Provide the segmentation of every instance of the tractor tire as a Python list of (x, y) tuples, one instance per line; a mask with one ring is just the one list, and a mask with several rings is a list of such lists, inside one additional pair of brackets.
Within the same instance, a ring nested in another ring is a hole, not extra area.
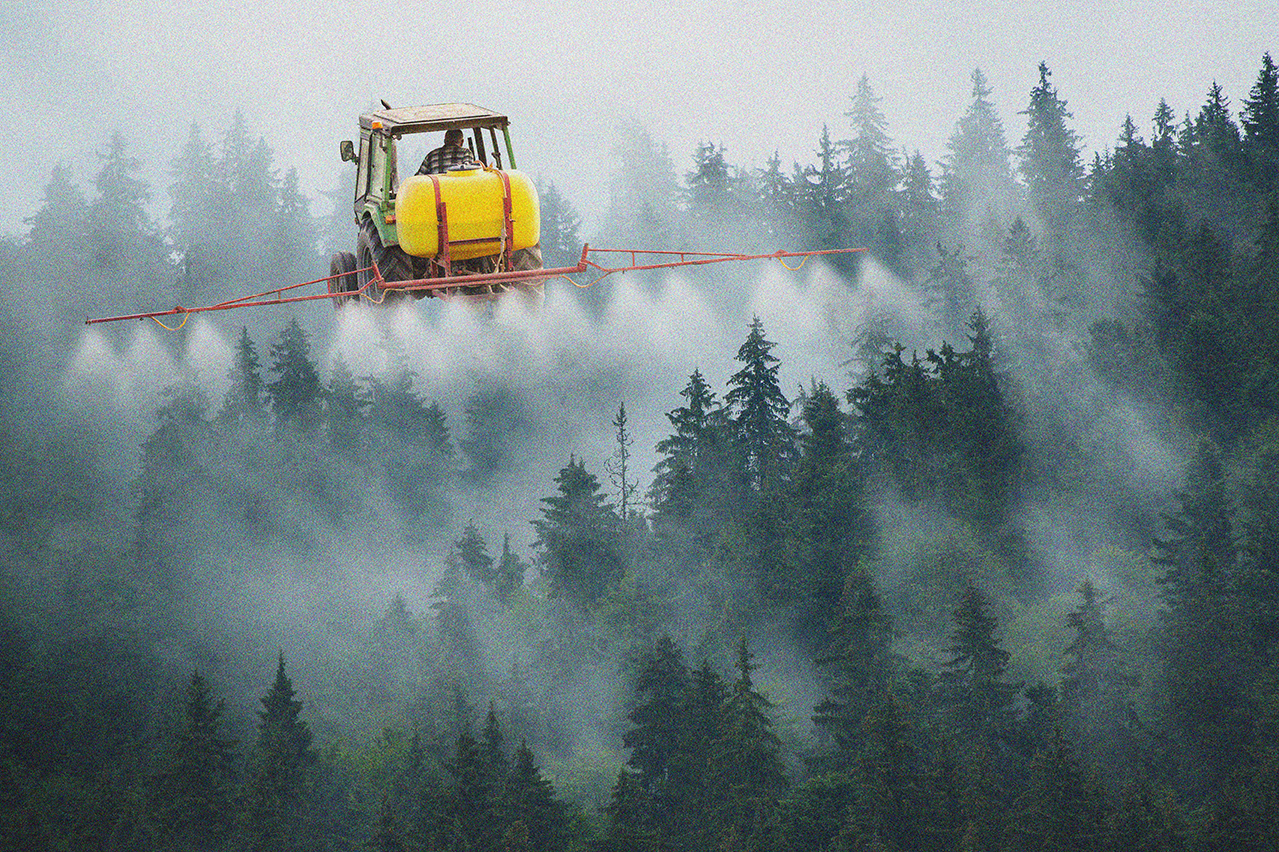
[[(414, 276), (412, 261), (398, 246), (385, 246), (372, 222), (366, 219), (362, 225), (358, 239), (356, 257), (359, 269), (365, 269), (375, 263), (383, 281), (397, 281), (412, 280)], [(379, 304), (388, 298), (398, 299), (403, 297), (404, 291), (386, 290), (373, 283), (363, 294), (371, 301)], [(371, 268), (359, 273), (359, 286), (363, 287), (373, 281), (374, 276)]]
[[(359, 289), (358, 277), (353, 273), (357, 268), (355, 255), (350, 252), (343, 251), (334, 254), (331, 259), (328, 288), (330, 294), (353, 293)], [(359, 297), (353, 296), (332, 299), (334, 309), (339, 310), (343, 304), (349, 301), (354, 301)]]

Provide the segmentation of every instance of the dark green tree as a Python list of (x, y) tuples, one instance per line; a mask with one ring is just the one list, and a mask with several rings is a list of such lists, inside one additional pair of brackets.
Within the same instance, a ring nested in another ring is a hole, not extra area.
[(618, 778), (612, 789), (610, 804), (604, 808), (609, 820), (606, 837), (601, 847), (606, 852), (647, 852), (656, 848), (659, 841), (649, 823), (649, 808), (646, 795), (637, 778), (631, 773), (624, 769), (619, 772)]
[(725, 402), (730, 410), (749, 480), (756, 491), (762, 489), (766, 480), (786, 475), (795, 453), (795, 435), (788, 421), (791, 405), (781, 390), (777, 374), (780, 366), (779, 359), (770, 352), (777, 345), (766, 338), (762, 321), (755, 315), (746, 340), (739, 349), (735, 359), (744, 366), (729, 379)]
[(542, 519), (533, 520), (540, 567), (549, 580), (551, 596), (566, 598), (586, 608), (598, 601), (610, 584), (622, 576), (623, 565), (619, 551), (617, 531), (618, 519), (602, 493), (597, 478), (586, 471), (584, 462), (571, 458), (556, 478), (557, 493), (543, 499)]
[(496, 579), (493, 559), (487, 552), (486, 543), (479, 533), (472, 520), (467, 525), (461, 538), (453, 544), (453, 549), (448, 558), (449, 564), (454, 564), (466, 572), (477, 582), (492, 586)]
[(745, 637), (738, 644), (736, 664), (737, 677), (730, 687), (723, 711), (720, 735), (711, 755), (711, 784), (717, 797), (718, 823), (722, 842), (734, 836), (749, 844), (762, 840), (774, 816), (777, 798), (789, 783), (779, 756), (779, 741), (769, 714), (773, 704), (755, 689), (751, 674), (755, 668)]
[(235, 740), (224, 737), (221, 731), (224, 701), (214, 703), (211, 688), (199, 672), (194, 672), (187, 687), (183, 716), (162, 753), (160, 765), (150, 784), (149, 807), (154, 822), (158, 849), (192, 852), (222, 848), (229, 838), (234, 821), (234, 790), (232, 786)]
[(264, 413), (265, 386), (261, 374), (259, 357), (255, 346), (247, 331), (247, 327), (242, 327), (229, 373), (231, 384), (224, 398), (219, 420), (226, 424), (238, 424), (258, 418)]
[(893, 637), (890, 617), (862, 561), (853, 568), (845, 582), (840, 603), (842, 610), (832, 629), (832, 641), (828, 652), (815, 660), (828, 677), (827, 696), (815, 709), (814, 722), (832, 738), (838, 749), (836, 763), (847, 766), (863, 748), (865, 717), (887, 692), (893, 672), (891, 649)]
[(678, 777), (678, 757), (684, 743), (686, 726), (685, 702), (689, 687), (688, 671), (679, 648), (668, 634), (663, 634), (655, 646), (642, 657), (640, 671), (635, 684), (636, 705), (626, 717), (632, 726), (623, 736), (623, 744), (632, 751), (628, 764), (637, 770), (637, 778), (654, 806), (656, 828), (664, 837), (669, 835), (682, 814), (681, 794), (685, 792), (684, 779)]
[(989, 237), (987, 224), (993, 221), (998, 225), (1010, 219), (1014, 205), (1015, 187), (1009, 163), (1010, 153), (1002, 123), (990, 98), (992, 92), (983, 73), (978, 69), (972, 73), (972, 100), (947, 144), (947, 155), (943, 161), (940, 188), (942, 213), (950, 227), (963, 239), (971, 237)]
[(513, 825), (520, 824), (524, 825), (530, 852), (554, 852), (567, 847), (569, 832), (568, 818), (564, 804), (557, 799), (553, 784), (542, 775), (526, 743), (522, 742), (515, 754), (514, 767), (507, 782), (508, 818)]
[(1027, 115), (1027, 133), (1017, 152), (1021, 160), (1021, 170), (1027, 184), (1031, 203), (1043, 224), (1056, 252), (1079, 212), (1083, 196), (1083, 169), (1079, 159), (1079, 139), (1066, 123), (1071, 115), (1049, 79), (1051, 72), (1045, 62), (1039, 64), (1039, 83), (1031, 90), (1029, 106), (1020, 114)]
[(277, 378), (267, 383), (266, 388), (278, 423), (290, 425), (305, 434), (313, 434), (321, 422), (324, 389), (315, 363), (310, 358), (310, 336), (294, 317), (282, 331), (278, 342), (271, 345), (270, 352), (272, 362), (271, 371)]
[(326, 390), (324, 415), (325, 429), (330, 448), (333, 452), (357, 458), (364, 450), (365, 412), (371, 403), (368, 395), (356, 380), (344, 358), (339, 354), (334, 363)]
[(243, 845), (254, 852), (277, 852), (309, 848), (313, 828), (310, 810), (310, 793), (317, 756), (311, 749), (312, 736), (306, 722), (300, 718), (302, 703), (296, 699), (291, 681), (285, 672), (284, 657), (280, 654), (274, 685), (261, 700), (263, 707), (259, 714), (258, 738), (250, 760), (250, 772), (244, 792), (244, 806), (240, 829)]
[(1244, 132), (1244, 147), (1250, 161), (1255, 181), (1263, 192), (1274, 189), (1279, 183), (1275, 176), (1279, 169), (1279, 70), (1268, 52), (1262, 57), (1262, 66), (1248, 97), (1244, 102), (1240, 117)]
[(1000, 750), (1000, 741), (1007, 738), (1011, 730), (1016, 709), (1015, 700), (1023, 684), (1005, 682), (1004, 677), (1010, 655), (1000, 644), (996, 635), (997, 619), (988, 613), (989, 602), (981, 591), (970, 583), (964, 587), (959, 607), (954, 612), (955, 629), (946, 650), (950, 657), (943, 665), (941, 676), (944, 687), (943, 699), (951, 725), (961, 732), (966, 742), (987, 747), (994, 753)]
[(1017, 816), (1013, 834), (1018, 837), (1024, 848), (1081, 852), (1097, 849), (1104, 813), (1104, 802), (1101, 792), (1074, 755), (1073, 751), (1058, 731), (1046, 749), (1036, 755), (1030, 766), (1030, 777), (1016, 803)]
[(502, 554), (498, 560), (495, 570), (494, 591), (499, 600), (505, 603), (510, 603), (517, 592), (523, 588), (526, 565), (510, 548), (510, 536), (508, 532), (504, 537)]
[(1091, 581), (1085, 581), (1078, 590), (1081, 599), (1078, 607), (1067, 616), (1067, 622), (1076, 634), (1065, 650), (1066, 661), (1062, 668), (1060, 708), (1065, 729), (1079, 746), (1085, 765), (1106, 767), (1112, 771), (1124, 769), (1123, 761), (1134, 757), (1132, 733), (1128, 726), (1131, 694), (1137, 680), (1129, 671), (1105, 621), (1102, 601), (1098, 601)]
[(803, 402), (803, 427), (799, 442), (800, 450), (793, 474), (788, 544), (790, 553), (787, 570), (798, 610), (796, 624), (799, 640), (813, 651), (828, 648), (830, 627), (837, 621), (845, 579), (854, 567), (870, 533), (860, 501), (860, 489), (845, 417), (828, 385), (815, 383)]

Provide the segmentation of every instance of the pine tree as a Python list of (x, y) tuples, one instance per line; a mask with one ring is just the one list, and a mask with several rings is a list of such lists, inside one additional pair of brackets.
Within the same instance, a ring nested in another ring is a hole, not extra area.
[(504, 534), (503, 549), (495, 569), (494, 591), (499, 600), (504, 603), (510, 603), (518, 590), (522, 589), (524, 581), (525, 563), (510, 550), (510, 534)]
[(263, 405), (265, 388), (260, 369), (259, 357), (255, 346), (247, 331), (247, 327), (242, 327), (229, 374), (231, 385), (224, 398), (219, 420), (226, 424), (238, 424), (258, 418), (264, 413)]
[(330, 449), (335, 452), (357, 457), (364, 451), (365, 411), (372, 402), (363, 388), (359, 385), (344, 358), (339, 354), (334, 363), (325, 395), (325, 427)]
[(649, 824), (647, 798), (641, 785), (633, 774), (624, 769), (619, 772), (618, 778), (612, 789), (610, 803), (605, 809), (609, 821), (606, 838), (601, 848), (607, 852), (648, 852), (657, 847), (658, 840)]
[(813, 721), (831, 736), (840, 752), (836, 761), (846, 764), (861, 747), (863, 740), (863, 724), (867, 715), (888, 689), (892, 671), (891, 645), (893, 637), (890, 618), (863, 562), (857, 564), (845, 581), (839, 616), (832, 630), (832, 641), (828, 652), (816, 660), (817, 665), (826, 668), (828, 680), (828, 697), (816, 707)]
[(406, 847), (402, 834), (402, 830), (389, 796), (384, 794), (379, 807), (377, 819), (372, 832), (365, 846), (374, 852), (406, 852)]
[(305, 434), (312, 434), (318, 427), (321, 420), (323, 388), (316, 364), (310, 359), (310, 337), (295, 318), (281, 331), (279, 342), (271, 344), (270, 353), (272, 360), (271, 372), (278, 378), (267, 383), (267, 391), (278, 423), (291, 425)]
[(686, 399), (686, 404), (667, 413), (666, 416), (675, 432), (658, 443), (655, 450), (662, 456), (653, 469), (655, 476), (650, 492), (650, 501), (660, 518), (668, 516), (687, 520), (697, 499), (695, 487), (707, 431), (715, 404), (715, 396), (706, 383), (700, 371), (695, 369), (681, 395)]
[(224, 738), (221, 732), (224, 701), (213, 702), (211, 688), (198, 671), (193, 673), (187, 688), (183, 717), (164, 752), (160, 768), (152, 779), (149, 805), (156, 828), (158, 849), (194, 852), (219, 848), (227, 841), (234, 820), (232, 778), (235, 740)]
[(864, 207), (873, 207), (887, 204), (889, 195), (898, 182), (891, 140), (887, 133), (887, 121), (880, 107), (882, 98), (875, 94), (867, 75), (863, 74), (859, 81), (849, 109), (845, 114), (851, 121), (853, 135), (847, 144), (848, 160), (848, 180), (854, 203)]
[(947, 145), (948, 154), (944, 161), (940, 183), (943, 215), (961, 237), (980, 236), (987, 223), (993, 219), (997, 224), (1008, 220), (1013, 208), (1014, 184), (1009, 164), (1010, 154), (1003, 127), (990, 98), (992, 92), (983, 73), (978, 69), (972, 73), (972, 101), (957, 126)]
[(1014, 833), (1019, 835), (1024, 848), (1081, 852), (1097, 848), (1103, 814), (1103, 803), (1101, 794), (1078, 761), (1069, 746), (1058, 731), (1047, 749), (1037, 754), (1031, 764), (1029, 780), (1015, 804), (1019, 812)]
[(663, 634), (656, 646), (643, 657), (641, 669), (635, 684), (637, 706), (626, 716), (632, 727), (623, 735), (623, 744), (632, 751), (628, 764), (637, 770), (638, 781), (656, 806), (658, 830), (666, 835), (680, 814), (679, 778), (671, 779), (671, 765), (676, 759), (683, 743), (685, 725), (684, 704), (688, 690), (688, 673), (679, 648), (668, 634)]
[(258, 738), (251, 760), (251, 769), (244, 796), (245, 804), (241, 829), (244, 846), (254, 852), (273, 852), (306, 848), (311, 831), (308, 795), (316, 757), (311, 748), (312, 736), (306, 723), (300, 719), (302, 702), (296, 700), (292, 684), (285, 672), (284, 658), (281, 652), (273, 687), (261, 700), (264, 709), (259, 713)]
[(1112, 639), (1110, 630), (1105, 623), (1102, 603), (1096, 599), (1096, 593), (1091, 581), (1085, 581), (1078, 590), (1081, 597), (1080, 605), (1067, 616), (1067, 623), (1075, 632), (1075, 637), (1065, 650), (1067, 661), (1062, 667), (1061, 706), (1064, 724), (1081, 750), (1087, 765), (1105, 765), (1112, 771), (1123, 768), (1123, 760), (1133, 758), (1131, 736), (1126, 727), (1129, 713), (1129, 697), (1137, 681), (1123, 664), (1119, 649)]
[(970, 583), (964, 587), (960, 604), (954, 613), (955, 630), (950, 637), (951, 644), (946, 649), (951, 658), (943, 664), (941, 676), (947, 689), (945, 700), (948, 706), (950, 722), (964, 734), (969, 743), (982, 744), (994, 750), (997, 743), (1009, 735), (1015, 709), (1014, 701), (1023, 684), (1003, 681), (1010, 654), (1000, 646), (996, 637), (997, 619), (987, 613), (989, 602), (982, 592)]
[(539, 550), (539, 563), (550, 584), (550, 595), (564, 597), (585, 607), (598, 601), (610, 584), (622, 576), (623, 565), (618, 551), (617, 518), (601, 493), (597, 478), (586, 471), (584, 462), (572, 458), (555, 479), (558, 493), (543, 499), (542, 519), (532, 521), (537, 534), (535, 545)]
[(639, 485), (630, 477), (629, 464), (631, 453), (631, 447), (634, 441), (627, 425), (627, 416), (624, 403), (620, 403), (617, 414), (611, 423), (615, 430), (615, 448), (613, 454), (605, 465), (610, 481), (618, 493), (619, 516), (624, 524), (631, 520), (635, 495)]
[(762, 835), (771, 817), (778, 796), (788, 783), (779, 755), (779, 741), (769, 716), (772, 703), (755, 689), (751, 675), (756, 667), (744, 636), (738, 645), (736, 664), (738, 674), (724, 704), (721, 733), (711, 756), (711, 782), (718, 798), (719, 822), (721, 837), (733, 832), (747, 842)]
[(1079, 211), (1083, 193), (1083, 169), (1079, 160), (1079, 139), (1065, 122), (1071, 115), (1049, 80), (1051, 72), (1045, 62), (1039, 64), (1039, 83), (1031, 92), (1029, 105), (1021, 114), (1026, 115), (1028, 125), (1025, 138), (1017, 152), (1022, 161), (1021, 168), (1029, 189), (1030, 199), (1055, 247), (1065, 237)]
[(513, 826), (520, 824), (524, 826), (530, 852), (555, 852), (566, 847), (568, 839), (568, 820), (564, 804), (557, 799), (552, 783), (541, 774), (526, 743), (522, 742), (515, 754), (515, 765), (507, 783), (509, 814)]
[(93, 248), (95, 263), (101, 270), (119, 272), (133, 265), (143, 266), (155, 260), (154, 253), (160, 251), (159, 237), (145, 209), (150, 198), (150, 190), (145, 181), (135, 176), (142, 166), (139, 160), (126, 154), (126, 143), (122, 133), (114, 131), (107, 150), (99, 155), (103, 164), (94, 181), (100, 197), (90, 204), (88, 212), (89, 238)]
[(797, 628), (801, 642), (810, 649), (827, 648), (829, 627), (837, 620), (840, 594), (869, 533), (860, 503), (860, 489), (856, 477), (852, 448), (847, 439), (847, 423), (835, 396), (824, 383), (815, 385), (803, 402), (803, 421), (805, 429), (800, 439), (800, 454), (793, 473), (789, 541), (792, 565), (787, 571), (799, 605)]
[(454, 760), (447, 767), (456, 784), (449, 797), (447, 809), (455, 835), (455, 841), (461, 848), (498, 849), (502, 832), (500, 820), (500, 790), (494, 790), (492, 768), (488, 765), (481, 747), (475, 740), (468, 727), (459, 737)]
[(1279, 183), (1276, 174), (1279, 170), (1279, 70), (1268, 52), (1263, 55), (1261, 69), (1241, 112), (1241, 121), (1244, 131), (1244, 147), (1251, 163), (1255, 182), (1263, 192), (1275, 188)]
[(770, 353), (776, 344), (766, 338), (762, 321), (756, 315), (752, 321), (746, 341), (739, 348), (736, 358), (744, 366), (729, 379), (725, 402), (733, 414), (733, 421), (751, 485), (758, 492), (769, 478), (785, 476), (794, 457), (794, 434), (788, 420), (791, 405), (781, 390), (777, 375), (780, 365), (779, 359)]
[(574, 265), (579, 260), (582, 244), (579, 234), (581, 223), (580, 215), (551, 181), (544, 187), (539, 187), (541, 232), (540, 244), (545, 265), (550, 268)]
[(693, 155), (694, 170), (685, 176), (685, 182), (689, 209), (695, 218), (722, 215), (730, 210), (734, 202), (731, 191), (731, 183), (729, 167), (724, 158), (724, 147), (708, 141), (698, 143)]
[(492, 586), (497, 578), (493, 567), (494, 561), (487, 551), (486, 543), (471, 520), (465, 528), (462, 538), (454, 543), (453, 549), (448, 558), (449, 562), (465, 571), (477, 582)]
[(874, 848), (877, 842), (884, 849), (924, 849), (926, 833), (927, 799), (918, 756), (912, 741), (913, 735), (906, 717), (906, 709), (889, 690), (878, 696), (863, 721), (865, 741), (862, 757), (856, 768), (857, 801), (850, 809), (849, 821), (841, 833), (846, 839), (859, 838), (857, 848)]

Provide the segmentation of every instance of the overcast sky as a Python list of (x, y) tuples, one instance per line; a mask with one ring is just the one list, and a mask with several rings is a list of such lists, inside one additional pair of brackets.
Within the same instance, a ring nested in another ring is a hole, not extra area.
[(111, 129), (122, 129), (159, 192), (156, 213), (167, 212), (167, 170), (193, 120), (217, 139), (240, 108), (253, 134), (266, 136), (280, 171), (296, 166), (308, 192), (331, 188), (342, 171), (336, 144), (356, 135), (356, 116), (382, 97), (397, 105), (467, 100), (510, 114), (519, 166), (560, 186), (592, 224), (606, 201), (607, 152), (618, 122), (635, 121), (668, 145), (682, 173), (698, 140), (723, 142), (731, 163), (759, 166), (777, 149), (784, 163), (809, 161), (824, 122), (838, 139), (848, 131), (844, 111), (863, 72), (880, 95), (894, 142), (936, 161), (968, 100), (972, 68), (983, 68), (1014, 146), (1025, 127), (1020, 115), (1044, 59), (1089, 152), (1112, 144), (1128, 111), (1145, 134), (1160, 96), (1179, 114), (1197, 111), (1212, 81), (1220, 82), (1236, 111), (1256, 78), (1264, 51), (1279, 56), (1279, 0), (1222, 2), (1129, 0), (962, 4), (795, 2), (724, 0), (601, 2), (597, 0), (484, 0), (473, 3), (206, 0), (187, 4), (170, 0), (6, 0), (0, 4), (0, 89), (7, 105), (0, 169), (9, 191), (0, 214), (0, 233), (20, 233), (55, 163), (62, 160), (88, 185)]

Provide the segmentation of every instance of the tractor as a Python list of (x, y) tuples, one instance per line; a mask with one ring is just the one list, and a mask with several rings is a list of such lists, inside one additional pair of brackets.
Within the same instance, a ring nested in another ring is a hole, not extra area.
[[(507, 116), (469, 103), (447, 103), (413, 107), (389, 108), (361, 115), (358, 149), (350, 140), (339, 143), (340, 159), (357, 165), (353, 217), (358, 230), (355, 252), (339, 252), (331, 258), (329, 292), (335, 294), (334, 305), (363, 298), (376, 303), (406, 295), (487, 300), (515, 290), (540, 299), (545, 278), (515, 276), (513, 280), (493, 273), (526, 272), (542, 269), (538, 194), (532, 180), (516, 169)], [(440, 174), (416, 174), (400, 180), (397, 162), (397, 144), (404, 135), (445, 131), (461, 129), (469, 161)], [(392, 282), (428, 280), (441, 279), (456, 283), (412, 289), (395, 288)], [(465, 280), (472, 276), (484, 276), (473, 285)]]

